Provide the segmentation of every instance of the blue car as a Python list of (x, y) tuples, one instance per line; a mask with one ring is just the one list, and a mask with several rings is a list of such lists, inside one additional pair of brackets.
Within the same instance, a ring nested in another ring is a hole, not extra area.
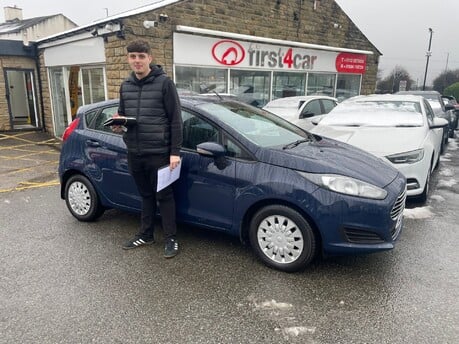
[[(181, 176), (174, 184), (176, 195), (178, 221), (225, 232), (240, 237), (243, 242), (249, 241), (259, 258), (270, 267), (290, 272), (302, 269), (320, 252), (327, 255), (369, 253), (392, 249), (401, 230), (406, 194), (406, 179), (397, 170), (378, 158), (352, 146), (311, 134), (268, 112), (226, 97), (214, 96), (182, 96), (183, 138)], [(80, 221), (95, 221), (106, 209), (113, 208), (139, 212), (142, 203), (128, 170), (126, 147), (120, 134), (114, 133), (102, 124), (117, 111), (118, 101), (112, 100), (80, 107), (75, 119), (64, 133), (59, 168), (61, 195), (72, 215)]]

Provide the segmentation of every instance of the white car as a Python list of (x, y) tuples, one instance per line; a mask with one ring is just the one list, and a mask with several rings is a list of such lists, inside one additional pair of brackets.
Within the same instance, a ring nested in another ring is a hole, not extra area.
[(326, 114), (332, 110), (338, 103), (336, 98), (325, 96), (294, 96), (292, 97), (286, 97), (273, 100), (265, 105), (263, 109), (275, 114), (284, 119), (299, 126), (304, 129), (309, 129), (314, 125), (310, 123), (310, 118), (320, 115)]
[(438, 164), (442, 142), (443, 128), (449, 124), (445, 119), (435, 117), (433, 110), (426, 99), (421, 96), (399, 95), (371, 95), (351, 98), (338, 105), (328, 114), (322, 117), (319, 123), (311, 129), (312, 133), (331, 138), (348, 143), (371, 153), (387, 161), (402, 172), (407, 179), (407, 196), (417, 198), (424, 203), (427, 199), (430, 177), (433, 170)]

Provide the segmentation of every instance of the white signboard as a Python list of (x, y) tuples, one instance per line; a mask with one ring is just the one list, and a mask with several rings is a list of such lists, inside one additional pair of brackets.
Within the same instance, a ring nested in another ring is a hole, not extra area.
[(236, 40), (225, 38), (217, 38), (178, 33), (174, 33), (174, 64), (240, 68), (293, 71), (309, 71), (355, 73), (365, 74), (366, 60), (366, 55), (325, 51), (286, 46)]

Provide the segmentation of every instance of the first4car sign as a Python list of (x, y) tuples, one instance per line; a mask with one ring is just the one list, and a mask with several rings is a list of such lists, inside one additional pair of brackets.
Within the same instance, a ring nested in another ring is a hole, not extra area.
[(238, 67), (256, 69), (293, 71), (314, 71), (364, 74), (366, 66), (366, 54), (341, 53), (329, 51), (306, 49), (297, 47), (281, 46), (269, 44), (213, 38), (179, 33), (174, 33), (174, 60), (175, 64), (198, 65), (203, 66)]

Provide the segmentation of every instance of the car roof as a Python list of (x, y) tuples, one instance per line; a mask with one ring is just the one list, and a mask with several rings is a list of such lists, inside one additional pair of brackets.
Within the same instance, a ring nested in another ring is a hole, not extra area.
[(315, 95), (316, 96), (297, 96), (278, 98), (271, 101), (264, 106), (265, 107), (294, 107), (298, 108), (298, 103), (301, 101), (307, 101), (315, 99), (326, 99), (331, 100), (337, 102), (337, 99), (332, 97)]
[(350, 98), (342, 102), (343, 103), (355, 102), (362, 101), (403, 101), (422, 102), (423, 98), (421, 95), (401, 94), (373, 94), (369, 95), (362, 95)]
[(404, 94), (421, 95), (442, 95), (437, 91), (432, 90), (428, 91), (416, 90), (411, 90), (409, 91), (399, 91), (395, 93), (398, 94)]
[[(233, 101), (238, 102), (234, 96), (223, 95), (209, 94), (204, 95), (179, 95), (180, 100), (181, 104), (189, 107), (193, 107), (200, 104), (205, 103), (217, 103), (223, 100), (229, 100)], [(112, 99), (90, 104), (81, 106), (78, 109), (78, 113), (85, 113), (97, 109), (101, 107), (105, 107), (119, 104), (119, 99)]]

